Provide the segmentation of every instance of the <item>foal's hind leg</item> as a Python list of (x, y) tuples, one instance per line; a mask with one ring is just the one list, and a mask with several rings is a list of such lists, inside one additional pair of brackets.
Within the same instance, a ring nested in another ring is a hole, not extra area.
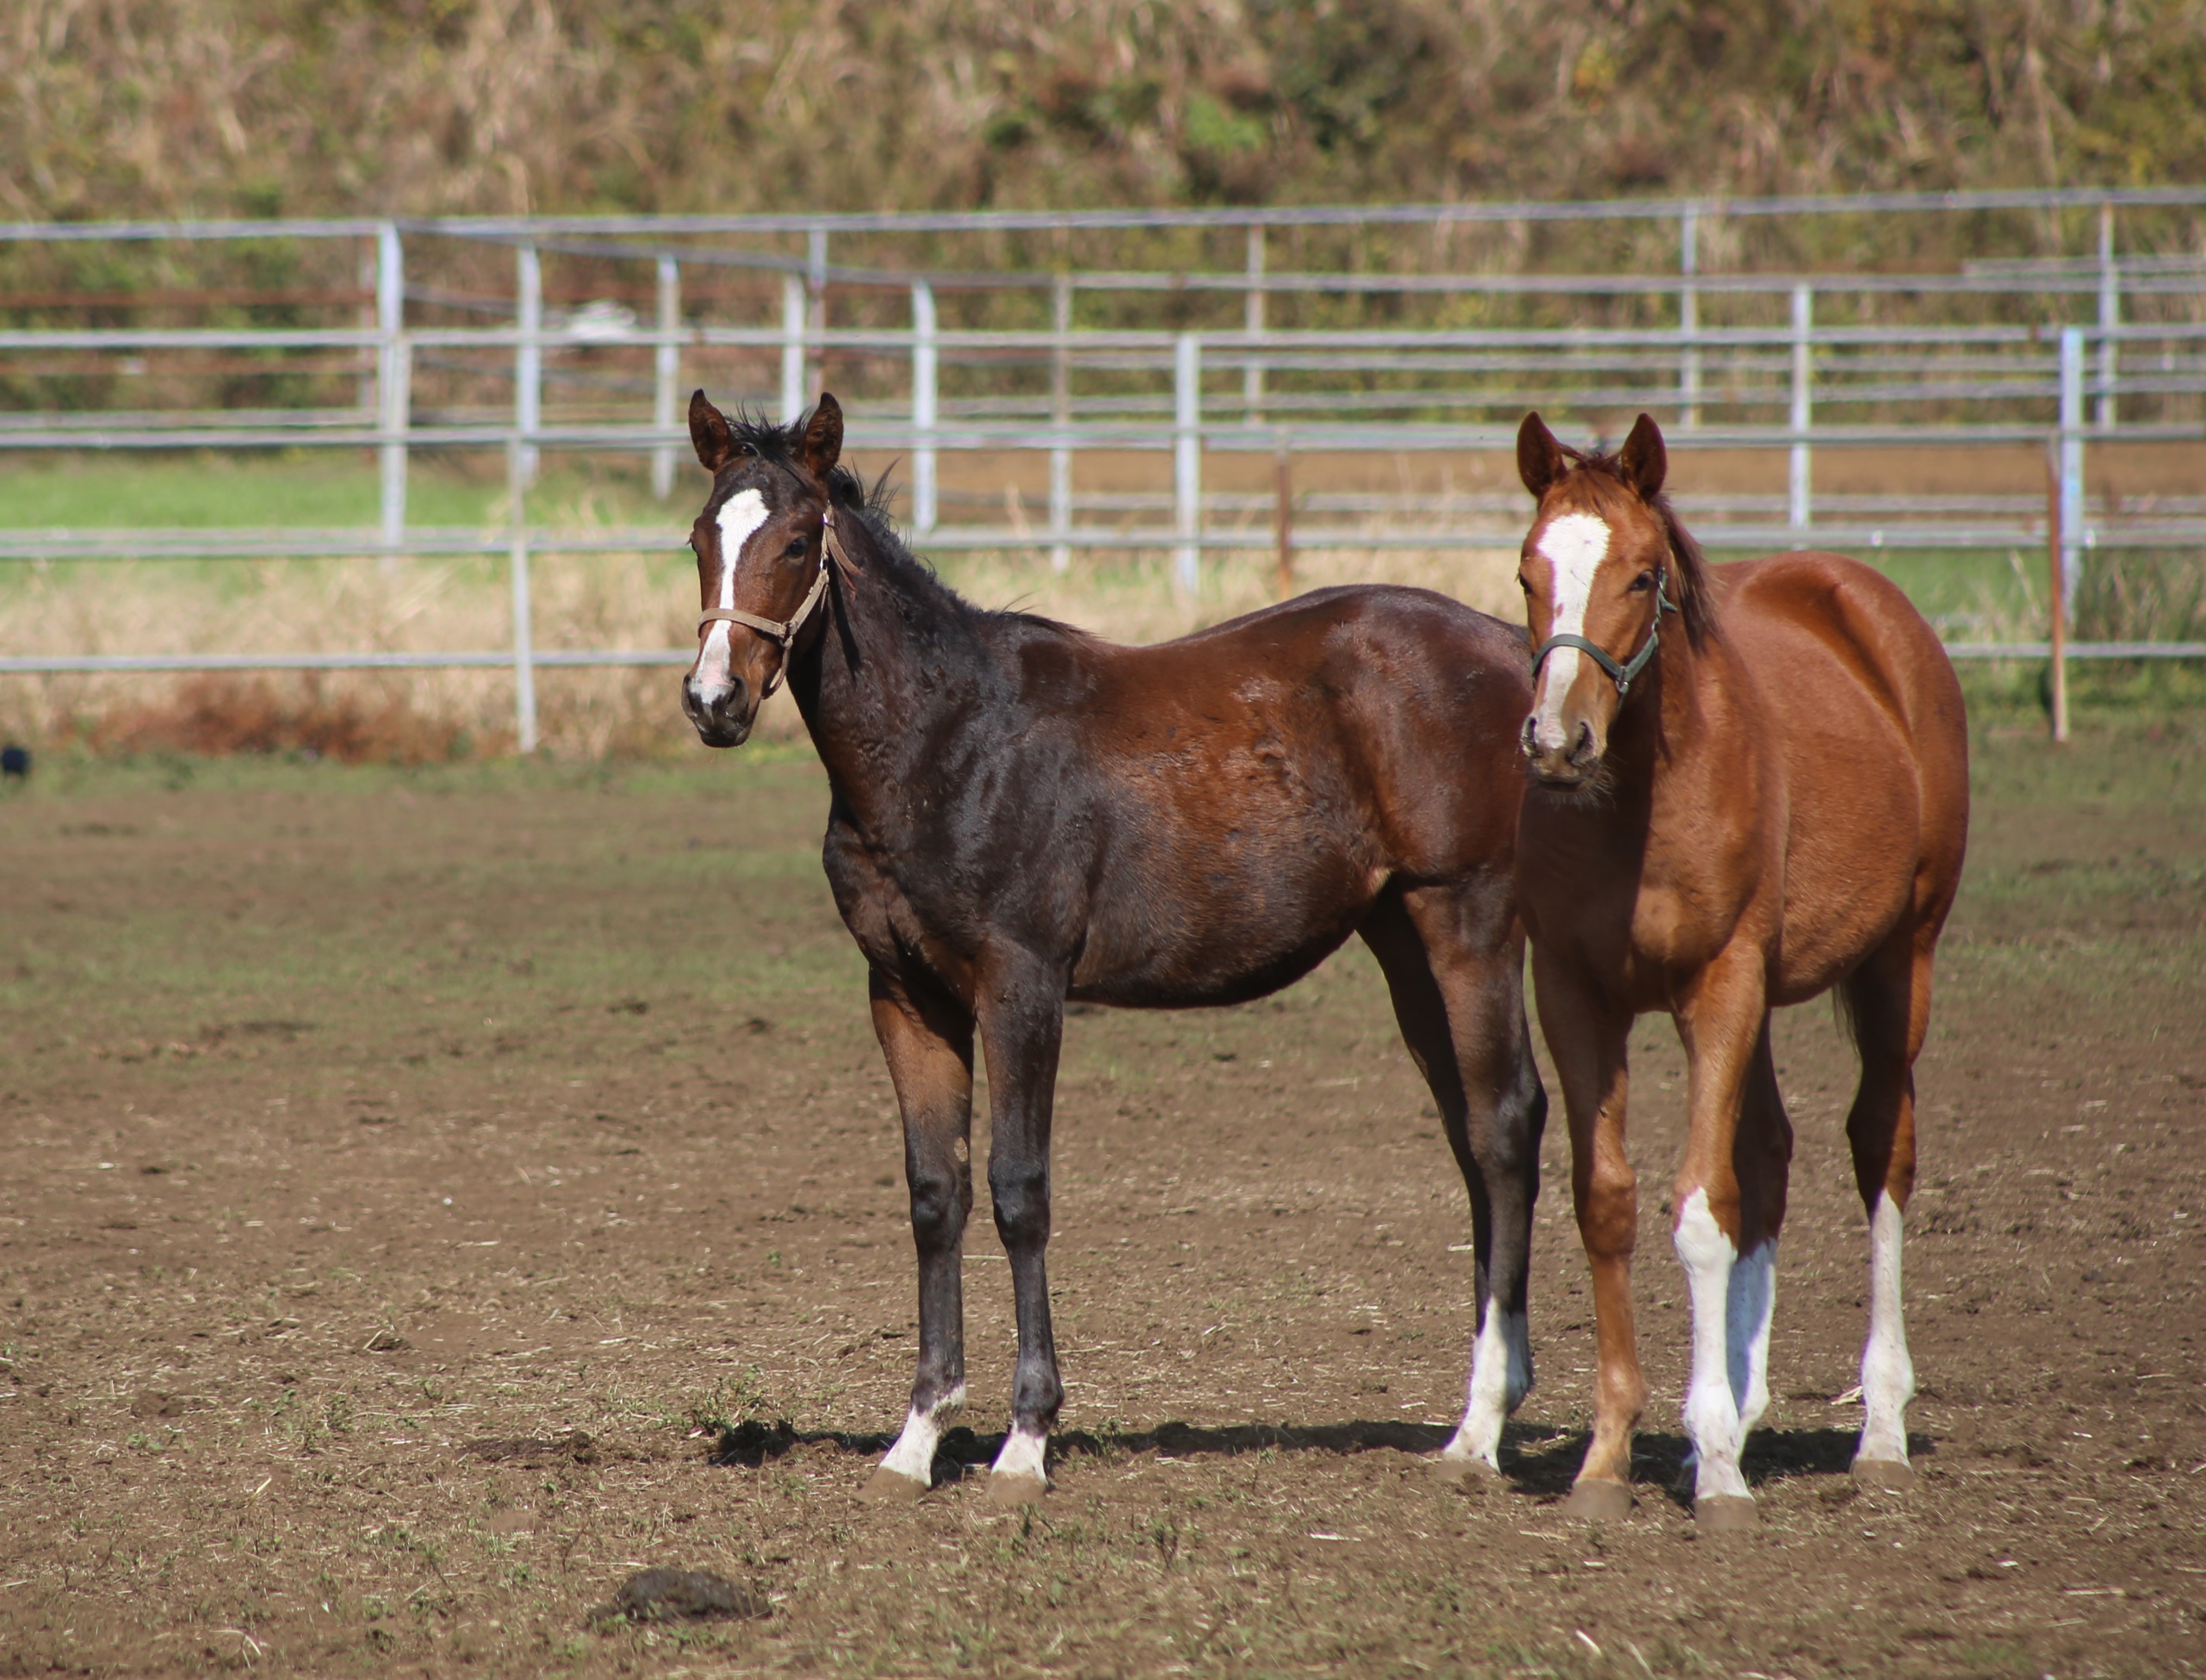
[(897, 1096), (903, 1125), (911, 1222), (917, 1254), (920, 1332), (917, 1370), (908, 1416), (901, 1433), (867, 1486), (869, 1498), (914, 1498), (930, 1486), (935, 1451), (946, 1420), (963, 1406), (965, 1396), (962, 1294), (962, 1238), (972, 1201), (969, 1142), (972, 1081), (972, 1024), (957, 1004), (935, 992), (915, 993), (876, 970), (871, 980), (872, 1015)]
[(1449, 1479), (1497, 1469), (1501, 1425), (1534, 1385), (1528, 1314), (1529, 1247), (1547, 1102), (1531, 1051), (1523, 1004), (1523, 946), (1507, 903), (1494, 892), (1466, 887), (1422, 889), (1383, 897), (1362, 931), (1385, 970), (1405, 1044), (1428, 1083), (1469, 1194), (1472, 1215), (1477, 1328), (1464, 1418), (1441, 1455), (1440, 1469)]
[(1853, 1466), (1854, 1475), (1866, 1481), (1896, 1486), (1913, 1480), (1906, 1448), (1905, 1408), (1915, 1390), (1905, 1336), (1901, 1282), (1902, 1217), (1913, 1187), (1916, 1164), (1915, 1098), (1912, 1068), (1926, 1035), (1935, 928), (1898, 935), (1844, 982), (1844, 997), (1862, 1058), (1862, 1080), (1847, 1122), (1857, 1188), (1869, 1214), (1870, 1228), (1870, 1324), (1860, 1373), (1866, 1418)]
[(1046, 1275), (1045, 1252), (1051, 1230), (1051, 1133), (1054, 1087), (1062, 1036), (1064, 980), (1034, 965), (999, 959), (999, 971), (984, 978), (981, 1028), (990, 1079), (992, 1136), (988, 1176), (997, 1228), (1010, 1263), (1019, 1341), (1010, 1431), (992, 1469), (988, 1498), (996, 1504), (1020, 1504), (1040, 1498), (1046, 1489), (1046, 1440), (1063, 1400)]

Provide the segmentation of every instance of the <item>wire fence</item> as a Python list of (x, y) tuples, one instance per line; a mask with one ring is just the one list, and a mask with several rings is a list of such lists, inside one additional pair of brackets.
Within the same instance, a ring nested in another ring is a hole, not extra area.
[[(534, 747), (536, 668), (686, 662), (689, 648), (538, 649), (530, 633), (530, 564), (540, 555), (666, 550), (669, 525), (581, 531), (531, 525), (528, 491), (549, 452), (639, 460), (663, 498), (688, 444), (677, 405), (689, 384), (790, 418), (832, 378), (849, 411), (853, 449), (899, 451), (909, 463), (913, 536), (922, 548), (1027, 551), (1061, 572), (1082, 551), (1160, 552), (1183, 593), (1240, 554), (1273, 555), (1285, 578), (1303, 550), (1513, 550), (1525, 511), (1512, 491), (1373, 494), (1293, 481), (1306, 462), (1374, 454), (1443, 459), (1508, 450), (1524, 409), (1613, 438), (1643, 409), (1663, 421), (1674, 450), (1729, 452), (1782, 466), (1762, 489), (1679, 498), (1711, 550), (2047, 551), (2054, 616), (2046, 640), (1951, 643), (1960, 658), (2202, 658), (2206, 642), (2164, 638), (2066, 642), (2060, 622), (2095, 555), (2206, 549), (2206, 456), (2140, 497), (2088, 493), (2090, 460), (2206, 443), (2206, 190), (1170, 211), (0, 225), (0, 451), (370, 451), (379, 466), (379, 520), (369, 529), (0, 529), (0, 561), (503, 556), (513, 594), (510, 645), (479, 652), (0, 655), (0, 672), (510, 667), (521, 746)], [(1727, 229), (1757, 220), (1804, 228), (2021, 216), (2092, 247), (1904, 273), (1724, 268)], [(510, 509), (502, 531), (424, 525), (409, 517), (409, 468), (421, 454), (502, 454)], [(945, 461), (1034, 461), (1046, 486), (1036, 518), (992, 521)], [(1947, 484), (1819, 494), (1818, 462), (1863, 450), (1946, 462)], [(1539, 267), (1525, 230), (1615, 223), (1646, 235), (1607, 272)], [(229, 253), (221, 283), (86, 284), (88, 253), (158, 253), (172, 277), (212, 248)], [(1979, 463), (2043, 449), (2049, 487), (1986, 488)], [(1087, 482), (1101, 459), (1155, 463), (1132, 489)], [(1252, 491), (1235, 457), (1270, 460), (1277, 492)], [(1375, 265), (1343, 232), (1377, 229), (1389, 240)]]

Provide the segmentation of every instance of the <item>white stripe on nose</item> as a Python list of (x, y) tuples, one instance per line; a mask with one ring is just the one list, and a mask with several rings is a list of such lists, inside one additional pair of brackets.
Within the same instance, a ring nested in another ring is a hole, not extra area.
[[(1594, 579), (1607, 555), (1611, 533), (1606, 521), (1595, 515), (1573, 512), (1556, 516), (1542, 531), (1534, 550), (1551, 565), (1553, 610), (1549, 634), (1582, 635)], [(1569, 743), (1561, 715), (1563, 702), (1577, 674), (1582, 656), (1577, 649), (1565, 647), (1550, 652), (1541, 667), (1535, 712), (1535, 740), (1541, 751), (1562, 751)]]
[[(770, 515), (761, 491), (750, 488), (729, 497), (717, 515), (721, 566), (716, 608), (722, 611), (733, 611), (735, 579), (745, 543), (766, 521)], [(708, 627), (693, 678), (699, 689), (731, 688), (730, 624), (717, 621)]]

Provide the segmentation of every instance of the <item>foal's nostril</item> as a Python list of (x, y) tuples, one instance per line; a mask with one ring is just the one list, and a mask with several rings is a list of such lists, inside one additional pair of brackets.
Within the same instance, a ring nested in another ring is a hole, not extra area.
[(693, 676), (685, 679), (683, 688), (683, 701), (685, 711), (693, 718), (701, 719), (721, 715), (740, 708), (747, 691), (745, 683), (739, 678), (730, 684), (705, 684), (700, 682)]
[(1594, 756), (1595, 749), (1593, 733), (1589, 722), (1581, 722), (1579, 737), (1572, 753), (1573, 761), (1581, 761)]
[(1528, 715), (1520, 730), (1520, 748), (1526, 757), (1535, 756), (1537, 752), (1536, 729), (1537, 720), (1535, 716)]

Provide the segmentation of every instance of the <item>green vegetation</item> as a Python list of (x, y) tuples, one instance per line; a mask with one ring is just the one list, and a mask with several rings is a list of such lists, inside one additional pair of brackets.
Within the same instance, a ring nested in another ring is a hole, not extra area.
[[(824, 8), (758, 0), (654, 0), (516, 7), (494, 0), (207, 0), (83, 7), (67, 0), (23, 0), (0, 49), (13, 98), (0, 111), (0, 177), (14, 216), (780, 209), (1738, 194), (2198, 180), (2206, 160), (2206, 33), (2197, 0), (2077, 8), (1972, 6), (1941, 0), (1657, 0), (1657, 3), (1275, 0), (1169, 8), (1119, 0), (1069, 9), (1022, 0)], [(1828, 230), (1836, 243), (1911, 237), (1904, 229)]]
[[(333, 527), (374, 526), (378, 519), (379, 481), (373, 463), (295, 450), (281, 456), (247, 457), (215, 454), (53, 457), (0, 466), (0, 528), (77, 528)], [(505, 484), (416, 466), (408, 476), (408, 513), (416, 524), (476, 526), (502, 518)], [(546, 504), (572, 503), (576, 498), (564, 477), (546, 483)]]

